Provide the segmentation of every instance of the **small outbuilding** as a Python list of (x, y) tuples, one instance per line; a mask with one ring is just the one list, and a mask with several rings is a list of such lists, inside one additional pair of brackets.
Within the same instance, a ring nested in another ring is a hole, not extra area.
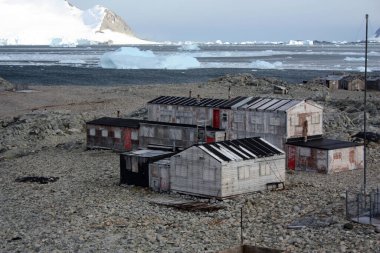
[(309, 138), (305, 143), (305, 139), (300, 139), (288, 140), (287, 145), (287, 168), (291, 170), (308, 171), (331, 174), (337, 172), (346, 171), (363, 168), (364, 164), (364, 148), (363, 144), (352, 142), (320, 138)]
[(120, 184), (134, 185), (136, 186), (149, 187), (149, 164), (162, 159), (172, 156), (174, 153), (168, 151), (156, 150), (143, 149), (120, 154)]
[(170, 176), (170, 187), (171, 191), (179, 192), (192, 195), (210, 197), (214, 197), (220, 199), (230, 197), (237, 195), (266, 189), (270, 185), (281, 183), (283, 184), (285, 179), (285, 155), (283, 151), (259, 137), (240, 139), (229, 141), (225, 141), (199, 145), (195, 145), (171, 157)]
[(119, 118), (103, 117), (98, 119), (93, 120), (86, 123), (87, 137), (87, 148), (91, 149), (94, 148), (110, 149), (118, 151), (129, 151), (138, 148), (139, 142), (138, 132), (140, 119), (127, 119)]
[(375, 90), (380, 91), (380, 77), (369, 77), (367, 80), (367, 89), (371, 90)]
[(289, 91), (288, 88), (287, 88), (283, 86), (278, 85), (274, 85), (273, 88), (273, 93), (276, 94), (288, 94)]
[(162, 192), (166, 192), (170, 191), (170, 158), (166, 158), (149, 164), (149, 187), (155, 191)]
[(341, 83), (344, 77), (343, 75), (329, 75), (324, 79), (325, 85), (325, 86), (331, 90), (335, 90), (339, 89)]

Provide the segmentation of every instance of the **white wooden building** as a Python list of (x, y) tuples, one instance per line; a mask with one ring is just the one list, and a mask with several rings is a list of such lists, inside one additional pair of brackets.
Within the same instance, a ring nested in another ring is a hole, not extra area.
[(207, 125), (225, 130), (227, 140), (231, 140), (258, 136), (262, 137), (271, 143), (283, 149), (287, 139), (307, 136), (322, 135), (323, 131), (323, 107), (309, 100), (301, 100), (270, 98), (252, 97), (238, 97), (231, 99), (217, 99), (184, 97), (162, 96), (147, 103), (148, 111), (148, 119), (154, 121), (196, 124), (199, 122), (206, 122)]
[(283, 151), (259, 137), (250, 138), (228, 141), (217, 142), (209, 144), (195, 145), (171, 157), (170, 172), (170, 187), (171, 191), (179, 192), (192, 195), (220, 198), (220, 199), (242, 194), (266, 189), (269, 184), (284, 182), (285, 178), (285, 155)]

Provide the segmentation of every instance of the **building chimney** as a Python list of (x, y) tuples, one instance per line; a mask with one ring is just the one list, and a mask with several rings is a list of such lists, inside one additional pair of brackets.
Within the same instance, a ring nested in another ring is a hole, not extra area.
[(228, 91), (228, 99), (231, 99), (231, 86), (229, 86)]
[(121, 111), (117, 110), (117, 118), (120, 118), (120, 112)]
[(192, 96), (192, 90), (189, 90), (189, 98), (193, 97)]
[(201, 100), (200, 95), (198, 93), (197, 98), (196, 100), (198, 104), (199, 102), (200, 104)]

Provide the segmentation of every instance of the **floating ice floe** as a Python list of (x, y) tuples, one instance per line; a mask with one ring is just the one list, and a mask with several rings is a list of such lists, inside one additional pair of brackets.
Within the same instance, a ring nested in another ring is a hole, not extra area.
[[(365, 72), (365, 67), (361, 66), (362, 67), (357, 67), (357, 70), (360, 72)], [(367, 67), (367, 72), (372, 72), (372, 70), (368, 68)]]
[(262, 69), (281, 69), (283, 65), (282, 62), (277, 61), (272, 63), (265, 61), (259, 60), (253, 61), (250, 65), (251, 68)]
[(363, 57), (345, 57), (344, 60), (345, 61), (355, 62), (356, 61), (365, 61), (365, 58)]
[(100, 57), (100, 64), (102, 68), (130, 69), (179, 69), (200, 68), (200, 62), (194, 57), (184, 53), (177, 53), (175, 54), (162, 56), (156, 55), (150, 50), (141, 50), (137, 48), (133, 47), (122, 47), (117, 50), (112, 52), (108, 52), (104, 54)]
[(198, 44), (188, 43), (186, 43), (182, 45), (181, 46), (179, 49), (179, 50), (184, 51), (198, 51), (200, 50), (200, 46), (199, 48)]

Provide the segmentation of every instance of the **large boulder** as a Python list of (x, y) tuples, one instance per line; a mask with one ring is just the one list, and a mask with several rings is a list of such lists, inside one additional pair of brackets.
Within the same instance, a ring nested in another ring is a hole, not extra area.
[(4, 79), (0, 77), (0, 91), (5, 91), (14, 90), (15, 88), (15, 86), (11, 83)]

